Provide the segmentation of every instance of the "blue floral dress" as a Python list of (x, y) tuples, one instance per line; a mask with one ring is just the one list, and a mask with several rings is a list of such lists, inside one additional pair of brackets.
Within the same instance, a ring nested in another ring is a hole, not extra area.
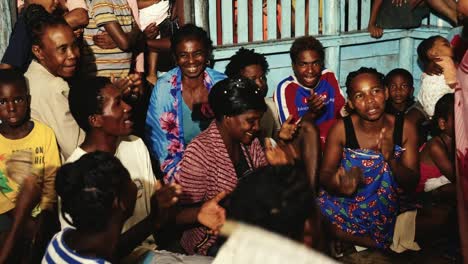
[[(184, 131), (183, 102), (182, 93), (183, 89), (182, 84), (182, 72), (178, 66), (159, 78), (152, 92), (148, 109), (145, 129), (146, 141), (152, 155), (159, 159), (161, 169), (165, 182), (169, 183), (174, 181), (174, 175), (177, 170), (187, 144), (184, 139)], [(204, 73), (204, 84), (208, 91), (219, 81), (225, 79), (225, 75), (207, 67)], [(203, 109), (207, 104), (202, 106), (201, 111), (212, 111), (209, 109)]]

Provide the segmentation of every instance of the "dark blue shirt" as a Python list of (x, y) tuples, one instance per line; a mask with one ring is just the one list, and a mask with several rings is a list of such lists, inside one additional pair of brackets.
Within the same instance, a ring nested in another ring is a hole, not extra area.
[(32, 60), (32, 43), (30, 31), (26, 23), (24, 16), (20, 15), (17, 20), (14, 27), (10, 37), (8, 46), (0, 63), (8, 64), (22, 71), (23, 73), (26, 72)]

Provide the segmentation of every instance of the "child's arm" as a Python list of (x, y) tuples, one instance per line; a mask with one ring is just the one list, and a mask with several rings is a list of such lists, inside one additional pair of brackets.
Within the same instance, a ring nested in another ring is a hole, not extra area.
[(88, 14), (87, 10), (83, 8), (76, 8), (64, 15), (64, 18), (69, 25), (75, 30), (75, 29), (82, 28), (87, 26), (89, 21)]
[(381, 7), (383, 0), (374, 0), (372, 7), (368, 25), (368, 30), (370, 34), (373, 38), (380, 38), (383, 34), (383, 29), (376, 26), (376, 24), (377, 16)]
[(434, 163), (439, 169), (441, 173), (453, 183), (455, 183), (455, 164), (450, 159), (447, 155), (448, 155), (442, 142), (436, 138), (432, 139), (434, 140), (433, 144), (430, 144), (429, 153), (430, 156)]

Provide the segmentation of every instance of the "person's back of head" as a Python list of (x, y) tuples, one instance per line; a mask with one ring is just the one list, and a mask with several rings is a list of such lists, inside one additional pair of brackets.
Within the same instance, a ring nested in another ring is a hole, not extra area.
[(268, 166), (256, 170), (247, 176), (240, 179), (236, 188), (231, 195), (227, 203), (227, 217), (236, 220), (261, 227), (268, 230), (301, 242), (304, 234), (304, 227), (306, 220), (312, 217), (317, 217), (314, 202), (314, 195), (303, 169), (291, 166)]
[(232, 57), (231, 55), (230, 61), (226, 67), (225, 72), (226, 75), (231, 78), (237, 77), (241, 75), (241, 71), (246, 67), (252, 65), (260, 65), (264, 73), (267, 74), (269, 70), (269, 65), (264, 55), (259, 53), (256, 53), (254, 49), (250, 49), (240, 48)]
[[(122, 197), (128, 193), (127, 185), (132, 183), (128, 172), (118, 159), (109, 153), (103, 152), (94, 152), (86, 154), (75, 162), (63, 165), (58, 171), (56, 176), (55, 187), (57, 193), (61, 200), (61, 212), (67, 222), (75, 227), (80, 231), (97, 232), (104, 231), (112, 216), (113, 208), (117, 199), (119, 204), (123, 201)], [(131, 201), (128, 205), (128, 210), (133, 212)], [(71, 218), (71, 223), (65, 214), (69, 214)]]

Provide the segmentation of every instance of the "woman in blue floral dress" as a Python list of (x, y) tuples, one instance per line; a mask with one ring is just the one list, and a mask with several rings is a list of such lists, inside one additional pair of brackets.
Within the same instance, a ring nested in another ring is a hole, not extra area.
[(159, 78), (152, 92), (147, 115), (145, 131), (147, 144), (153, 157), (159, 160), (165, 183), (174, 181), (174, 174), (183, 155), (185, 148), (195, 136), (208, 127), (212, 118), (214, 117), (208, 105), (208, 94), (214, 84), (225, 78), (225, 75), (208, 67), (209, 61), (213, 47), (208, 35), (203, 29), (191, 24), (187, 24), (179, 29), (171, 40), (171, 49), (178, 66)]
[(317, 200), (323, 214), (332, 225), (332, 231), (337, 238), (367, 247), (387, 248), (392, 242), (394, 226), (398, 212), (398, 201), (397, 186), (410, 192), (414, 191), (419, 178), (419, 173), (417, 150), (417, 131), (414, 125), (403, 118), (385, 114), (385, 102), (388, 97), (388, 93), (383, 84), (383, 75), (372, 68), (362, 68), (349, 74), (346, 81), (349, 106), (352, 110), (352, 114), (337, 122), (330, 131), (327, 139), (320, 176), (321, 189)]

